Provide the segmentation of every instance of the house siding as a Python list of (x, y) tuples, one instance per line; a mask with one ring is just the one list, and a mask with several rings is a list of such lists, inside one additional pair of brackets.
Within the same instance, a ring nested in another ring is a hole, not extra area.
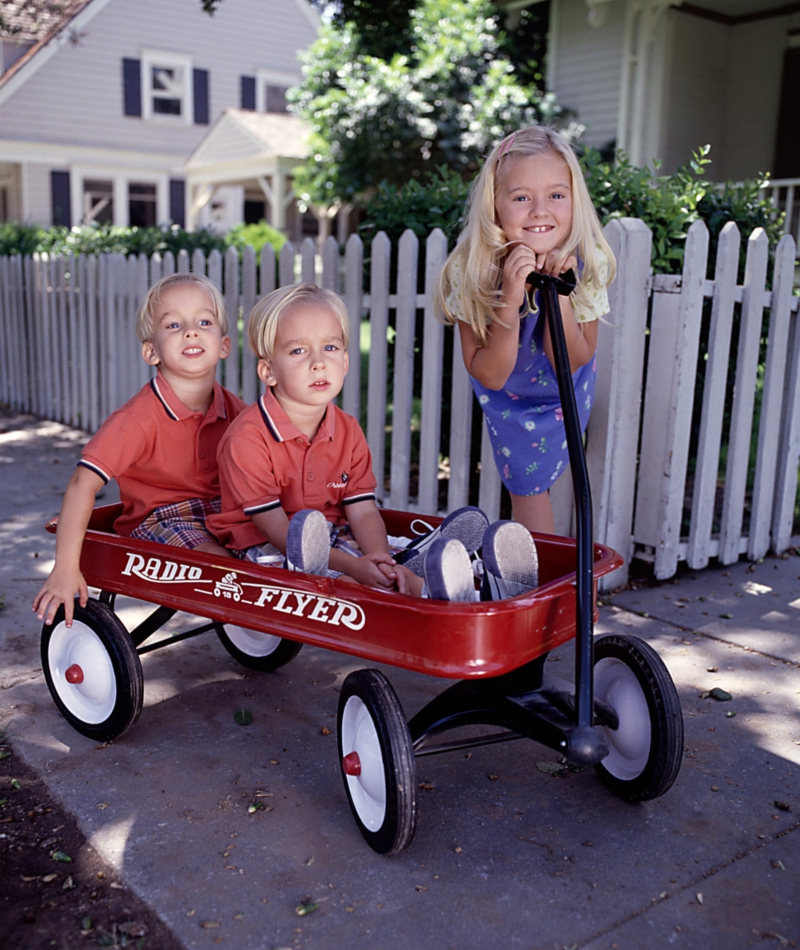
[(589, 25), (585, 0), (560, 0), (558, 9), (559, 53), (553, 80), (553, 89), (560, 104), (574, 111), (579, 121), (586, 126), (584, 141), (590, 146), (601, 147), (616, 139), (621, 85), (624, 25), (624, 5), (609, 4), (606, 22), (600, 30)]
[(703, 145), (710, 144), (713, 163), (709, 169), (711, 177), (725, 165), (725, 134), (724, 121), (726, 90), (728, 78), (729, 38), (730, 28), (724, 24), (674, 11), (671, 62), (667, 70), (664, 123), (662, 129), (662, 144), (663, 172), (669, 174), (690, 160), (693, 152)]
[[(227, 106), (239, 107), (241, 73), (267, 67), (300, 75), (296, 52), (313, 41), (316, 31), (295, 0), (240, 0), (222, 4), (212, 18), (202, 11), (200, 4), (177, 0), (113, 0), (89, 22), (78, 45), (67, 43), (0, 106), (1, 139), (31, 142), (49, 142), (173, 154), (182, 161), (195, 148), (207, 130), (207, 126), (170, 121), (149, 121), (124, 115), (122, 59), (139, 59), (143, 48), (191, 57), (193, 68), (209, 70), (210, 122)], [(232, 51), (228, 56), (220, 55), (221, 50)]]

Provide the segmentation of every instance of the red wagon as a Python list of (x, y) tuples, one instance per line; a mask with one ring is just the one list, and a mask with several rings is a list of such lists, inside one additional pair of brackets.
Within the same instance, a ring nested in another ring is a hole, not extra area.
[[(338, 702), (338, 745), (346, 794), (362, 836), (379, 853), (394, 853), (411, 843), (417, 816), (416, 757), (526, 737), (553, 748), (578, 765), (594, 766), (607, 787), (627, 801), (648, 800), (668, 791), (678, 774), (683, 746), (683, 725), (678, 693), (659, 655), (634, 636), (592, 636), (597, 579), (623, 564), (614, 550), (591, 541), (591, 506), (572, 386), (561, 392), (576, 494), (578, 540), (536, 534), (540, 586), (527, 594), (497, 602), (455, 603), (421, 599), (344, 582), (117, 536), (110, 528), (120, 508), (111, 505), (94, 511), (83, 546), (80, 568), (89, 585), (101, 589), (100, 598), (76, 609), (72, 628), (65, 626), (63, 607), (42, 633), (42, 662), (48, 687), (61, 713), (82, 734), (101, 741), (119, 737), (138, 719), (144, 694), (140, 654), (213, 629), (231, 655), (250, 669), (272, 671), (292, 660), (305, 643), (456, 681), (408, 721), (388, 680), (378, 669), (359, 670), (346, 677)], [(573, 638), (576, 646), (575, 685), (544, 673), (548, 652)], [(113, 610), (117, 593), (158, 605), (151, 615), (129, 633)], [(145, 642), (179, 610), (207, 619), (207, 623), (150, 644)], [(413, 536), (414, 514), (385, 510), (383, 514), (389, 536)], [(479, 733), (444, 741), (443, 732), (467, 726), (481, 726)], [(548, 310), (557, 358), (560, 346), (551, 315), (559, 309), (550, 299)], [(442, 519), (424, 518), (433, 527)]]

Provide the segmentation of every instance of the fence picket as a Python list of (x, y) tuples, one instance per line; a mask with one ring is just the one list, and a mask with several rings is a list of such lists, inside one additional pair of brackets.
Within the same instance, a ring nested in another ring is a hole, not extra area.
[(790, 318), (790, 307), (793, 290), (796, 249), (794, 240), (788, 233), (779, 242), (775, 256), (767, 351), (763, 379), (757, 449), (747, 553), (752, 560), (761, 559), (767, 552), (770, 545), (771, 518), (775, 496), (775, 481), (781, 434), (781, 420)]
[(740, 248), (740, 234), (734, 222), (728, 222), (721, 231), (718, 245), (715, 274), (714, 294), (711, 311), (699, 443), (693, 488), (691, 524), (687, 552), (687, 561), (690, 567), (698, 569), (706, 566), (712, 554), (711, 536), (713, 525), (724, 412), (728, 378), (728, 371)]
[(389, 304), (391, 244), (385, 232), (379, 232), (371, 242), (370, 319), (370, 350), (367, 409), (367, 439), (373, 461), (373, 469), (377, 482), (376, 494), (379, 500), (383, 500), (385, 491), (384, 479), (387, 371), (388, 365), (387, 340)]
[(14, 324), (11, 314), (10, 296), (11, 292), (11, 283), (10, 279), (11, 261), (10, 257), (2, 257), (0, 261), (0, 401), (13, 405), (14, 400), (12, 379), (13, 365), (12, 354), (13, 350), (12, 335)]
[(323, 243), (322, 256), (322, 270), (320, 286), (338, 291), (340, 287), (339, 260), (339, 245), (336, 239), (332, 236), (328, 236)]
[(255, 252), (252, 247), (244, 247), (242, 255), (242, 281), (241, 316), (237, 323), (237, 330), (240, 325), (241, 343), (232, 353), (227, 362), (238, 359), (241, 351), (241, 397), (249, 404), (256, 400), (258, 393), (257, 386), (256, 359), (249, 346), (245, 329), (246, 323), (249, 315), (256, 302), (257, 296), (257, 277)]
[(308, 237), (301, 242), (300, 251), (300, 283), (317, 283), (316, 266), (316, 242)]
[(742, 524), (750, 454), (753, 413), (768, 256), (768, 244), (765, 232), (758, 228), (749, 239), (747, 255), (733, 401), (718, 556), (722, 564), (734, 564), (742, 550)]
[(290, 242), (286, 242), (280, 250), (278, 260), (278, 282), (277, 286), (283, 286), (290, 285), (295, 283), (295, 251)]
[[(349, 367), (343, 388), (342, 401), (343, 410), (361, 421), (361, 329), (363, 306), (363, 242), (358, 235), (353, 234), (347, 241), (345, 248), (344, 279), (343, 297), (350, 321), (350, 337), (348, 349)], [(333, 240), (329, 238), (326, 246)]]
[[(241, 375), (238, 354), (242, 345), (246, 345), (246, 341), (242, 341), (239, 328), (239, 261), (237, 249), (229, 246), (224, 255), (224, 298), (229, 324), (233, 357), (228, 361), (225, 367), (224, 376), (225, 386), (234, 393), (239, 394), (241, 387)], [(222, 367), (218, 365), (218, 379), (222, 371)]]
[(417, 505), (419, 510), (424, 513), (436, 514), (439, 509), (439, 471), (444, 343), (444, 327), (435, 314), (433, 297), (438, 277), (447, 255), (447, 240), (442, 229), (435, 229), (429, 236), (426, 243), (425, 270), (425, 297), (423, 323), (422, 360), (422, 379), (420, 421), (420, 442)]
[(185, 249), (182, 249), (178, 251), (176, 266), (176, 272), (182, 274), (187, 274), (191, 272), (189, 252)]
[(460, 335), (457, 329), (453, 329), (452, 378), (451, 421), (449, 437), (449, 475), (447, 505), (449, 511), (467, 504), (469, 499), (469, 486), (471, 466), (471, 435), (474, 394), (464, 362), (461, 348)]
[[(390, 483), (390, 503), (393, 508), (400, 509), (406, 508), (408, 504), (411, 457), (411, 433), (413, 398), (414, 352), (416, 313), (416, 293), (404, 293), (397, 298), (394, 350), (393, 396)], [(416, 290), (419, 246), (419, 240), (414, 232), (408, 228), (401, 236), (398, 249), (398, 286)]]

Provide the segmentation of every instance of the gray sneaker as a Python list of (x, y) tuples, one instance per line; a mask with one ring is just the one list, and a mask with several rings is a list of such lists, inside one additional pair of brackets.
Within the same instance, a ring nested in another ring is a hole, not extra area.
[(454, 511), (444, 518), (439, 527), (415, 540), (403, 551), (394, 556), (396, 563), (402, 564), (418, 576), (425, 577), (425, 556), (431, 545), (438, 539), (454, 538), (461, 541), (469, 556), (473, 555), (481, 545), (485, 532), (489, 525), (488, 519), (481, 509), (473, 506), (465, 506)]
[(485, 569), (482, 590), (482, 600), (502, 600), (528, 592), (538, 586), (538, 558), (535, 543), (529, 531), (521, 524), (510, 521), (498, 521), (489, 527), (484, 536), (482, 548), (482, 558)]
[(317, 510), (308, 509), (297, 512), (289, 522), (286, 543), (286, 558), (285, 567), (289, 570), (299, 571), (310, 574), (327, 575), (330, 546), (330, 525), (322, 513)]
[(456, 538), (440, 538), (434, 540), (426, 549), (424, 556), (424, 576), (430, 598), (439, 600), (456, 601), (474, 601), (476, 597), (472, 564), (468, 551), (462, 542)]

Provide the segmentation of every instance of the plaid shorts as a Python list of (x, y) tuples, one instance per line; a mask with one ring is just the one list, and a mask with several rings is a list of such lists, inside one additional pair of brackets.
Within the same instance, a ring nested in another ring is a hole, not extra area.
[(184, 548), (193, 549), (204, 543), (217, 541), (206, 527), (206, 518), (213, 513), (219, 513), (221, 509), (221, 502), (219, 498), (213, 499), (189, 499), (157, 508), (132, 532), (131, 537)]

